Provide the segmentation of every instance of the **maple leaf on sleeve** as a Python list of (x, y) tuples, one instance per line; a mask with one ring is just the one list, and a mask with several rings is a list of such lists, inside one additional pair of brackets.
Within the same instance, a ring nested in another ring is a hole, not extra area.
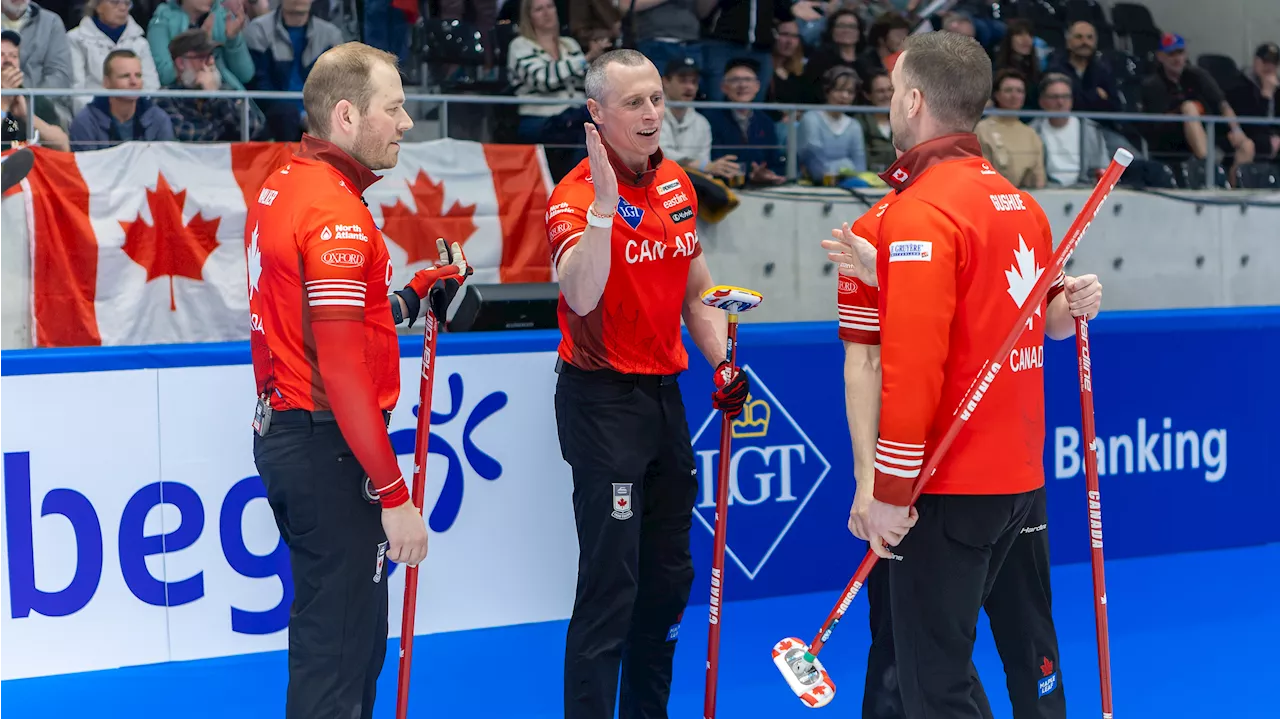
[(134, 221), (120, 221), (125, 237), (122, 250), (135, 262), (147, 270), (146, 282), (163, 277), (169, 277), (171, 311), (177, 311), (173, 281), (178, 276), (203, 281), (203, 267), (209, 255), (218, 247), (217, 232), (220, 218), (205, 220), (199, 212), (187, 223), (182, 219), (187, 191), (173, 192), (164, 175), (160, 172), (155, 190), (147, 189), (147, 200), (153, 224), (148, 224), (139, 211)]
[(422, 262), (434, 262), (440, 258), (435, 244), (437, 238), (444, 238), (449, 245), (457, 241), (462, 247), (478, 228), (473, 222), (475, 204), (463, 205), (456, 200), (446, 213), (443, 209), (444, 199), (444, 182), (433, 183), (425, 171), (419, 170), (417, 177), (411, 184), (406, 181), (417, 209), (416, 214), (400, 199), (392, 206), (382, 205), (383, 219), (382, 234), (407, 252), (406, 265)]

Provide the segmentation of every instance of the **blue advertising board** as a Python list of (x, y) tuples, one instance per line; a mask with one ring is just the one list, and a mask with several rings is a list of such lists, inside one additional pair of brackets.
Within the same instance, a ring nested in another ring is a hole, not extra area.
[[(1280, 542), (1280, 523), (1249, 519), (1252, 509), (1280, 507), (1280, 484), (1270, 454), (1270, 418), (1280, 399), (1273, 358), (1280, 355), (1280, 307), (1106, 313), (1091, 323), (1096, 416), (1106, 557), (1119, 558)], [(834, 323), (742, 325), (738, 361), (751, 376), (752, 395), (743, 415), (733, 425), (726, 569), (726, 599), (740, 599), (836, 589), (845, 585), (867, 548), (846, 530), (853, 490), (852, 453), (845, 416), (841, 346)], [(1089, 549), (1075, 344), (1068, 340), (1049, 343), (1045, 354), (1046, 432), (1044, 453), (1053, 562), (1087, 561)], [(0, 356), (4, 376), (144, 368), (234, 365), (249, 362), (246, 342), (170, 347), (54, 349), (6, 351)], [(688, 340), (692, 367), (680, 380), (701, 482), (691, 538), (698, 579), (693, 596), (705, 596), (709, 572), (721, 417), (710, 406), (710, 369)], [(441, 335), (440, 355), (483, 355), (553, 351), (559, 338), (556, 331)], [(413, 451), (412, 430), (400, 430), (394, 438), (398, 453)], [(421, 337), (404, 337), (402, 356), (418, 356)], [(544, 421), (555, 422), (549, 405)]]

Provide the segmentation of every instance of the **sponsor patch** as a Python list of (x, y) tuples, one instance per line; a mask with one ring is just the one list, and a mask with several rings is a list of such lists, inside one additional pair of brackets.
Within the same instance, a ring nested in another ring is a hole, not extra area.
[(334, 229), (334, 239), (341, 240), (354, 240), (368, 243), (368, 239), (360, 225), (356, 224), (335, 224)]
[(663, 209), (670, 209), (682, 203), (689, 202), (686, 194), (682, 192), (663, 202)]
[(618, 206), (618, 213), (633, 230), (638, 228), (641, 223), (644, 214), (643, 210), (627, 202), (625, 198), (619, 197)]
[(669, 642), (677, 641), (679, 635), (680, 623), (672, 624), (669, 629), (666, 637), (666, 641)]
[(669, 214), (673, 222), (678, 223), (685, 221), (693, 217), (694, 213), (691, 206), (687, 206), (677, 210)]
[(571, 223), (567, 221), (561, 221), (550, 227), (550, 239), (554, 241), (572, 229)]
[(320, 234), (320, 238), (323, 242), (332, 239), (332, 232), (328, 226), (325, 226), (322, 230)]
[(679, 189), (681, 186), (680, 180), (676, 179), (662, 184), (657, 187), (657, 192), (659, 196), (664, 195), (675, 190)]
[(384, 541), (378, 544), (376, 556), (376, 563), (373, 581), (375, 584), (380, 582), (382, 576), (386, 552), (389, 545), (389, 541)]
[(270, 206), (278, 195), (278, 191), (272, 189), (262, 188), (258, 200), (259, 204)]
[(616, 519), (625, 520), (633, 516), (632, 505), (632, 483), (612, 483), (613, 490), (611, 515)]
[(889, 262), (906, 261), (932, 261), (932, 241), (899, 241), (890, 243), (889, 250)]
[(1049, 676), (1038, 680), (1038, 696), (1042, 697), (1054, 691), (1057, 685), (1057, 674), (1055, 672)]
[(843, 294), (853, 293), (857, 291), (857, 285), (853, 278), (841, 274), (838, 278), (838, 293)]
[(365, 257), (362, 253), (353, 249), (344, 248), (327, 251), (321, 255), (321, 261), (325, 264), (335, 267), (344, 268), (354, 268), (363, 266), (365, 262)]
[(550, 222), (550, 219), (560, 214), (573, 211), (568, 202), (564, 202), (551, 206), (548, 210), (546, 217), (546, 221)]

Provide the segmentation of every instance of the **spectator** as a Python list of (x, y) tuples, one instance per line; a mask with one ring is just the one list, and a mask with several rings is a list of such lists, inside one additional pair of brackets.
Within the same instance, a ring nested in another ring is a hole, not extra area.
[[(1145, 113), (1174, 114), (1196, 117), (1207, 115), (1235, 116), (1222, 91), (1206, 70), (1187, 64), (1185, 41), (1179, 34), (1165, 33), (1161, 38), (1156, 56), (1159, 67), (1154, 74), (1144, 79), (1142, 86), (1142, 102)], [(1189, 154), (1200, 161), (1206, 159), (1210, 150), (1205, 129), (1199, 120), (1193, 119), (1181, 123), (1173, 122), (1148, 123), (1146, 134), (1150, 152), (1174, 159)], [(1253, 161), (1255, 147), (1236, 122), (1230, 122), (1222, 143), (1223, 132), (1216, 132), (1220, 148), (1231, 151), (1235, 158), (1227, 177), (1234, 181), (1236, 166)]]
[(790, 0), (791, 4), (790, 8), (796, 27), (797, 35), (805, 46), (812, 47), (819, 45), (826, 34), (827, 18), (844, 4), (842, 0), (825, 0), (821, 1), (807, 0)]
[(861, 78), (869, 78), (878, 71), (890, 72), (886, 60), (900, 52), (902, 46), (912, 26), (902, 15), (890, 12), (879, 15), (868, 31), (867, 42), (868, 47), (859, 56), (856, 70)]
[(402, 74), (409, 67), (411, 59), (410, 48), (411, 22), (404, 3), (393, 0), (364, 0), (362, 29), (364, 41), (371, 46), (392, 53), (397, 57)]
[[(713, 147), (712, 152), (713, 160), (730, 154), (736, 157), (746, 181), (757, 184), (777, 185), (785, 182), (785, 166), (777, 142), (777, 136), (774, 124), (765, 113), (747, 109), (716, 109), (707, 111), (707, 118), (711, 126)], [(730, 61), (721, 74), (722, 78), (721, 94), (728, 102), (750, 103), (759, 93), (761, 67), (753, 60), (746, 57)]]
[[(1280, 62), (1280, 46), (1273, 42), (1267, 42), (1258, 47), (1253, 58), (1251, 72), (1242, 75), (1226, 94), (1228, 104), (1243, 117), (1277, 117), (1276, 97), (1278, 84), (1277, 69)], [(1255, 147), (1255, 159), (1266, 159), (1275, 160), (1280, 157), (1280, 125), (1251, 124), (1242, 127)]]
[(170, 42), (177, 35), (191, 29), (200, 29), (207, 35), (210, 45), (216, 48), (213, 56), (223, 87), (242, 91), (254, 76), (254, 63), (242, 32), (248, 19), (244, 9), (243, 0), (170, 0), (156, 7), (146, 33), (150, 44), (160, 83), (165, 86), (173, 85), (178, 78), (174, 57), (169, 52)]
[[(108, 55), (117, 50), (128, 50), (133, 52), (141, 67), (143, 90), (155, 90), (160, 86), (156, 67), (143, 29), (129, 14), (131, 0), (89, 0), (85, 5), (85, 15), (68, 34), (73, 82), (73, 87), (79, 89), (93, 89), (106, 86), (103, 75)], [(94, 99), (90, 94), (73, 97), (72, 105), (78, 113)]]
[(1120, 112), (1121, 106), (1113, 75), (1108, 67), (1096, 54), (1097, 42), (1094, 25), (1084, 21), (1079, 21), (1069, 26), (1066, 39), (1067, 49), (1066, 54), (1056, 53), (1049, 65), (1051, 71), (1064, 74), (1073, 79), (1073, 106), (1077, 112)]
[(1023, 109), (1037, 106), (1041, 74), (1040, 60), (1035, 50), (1035, 38), (1031, 23), (1023, 19), (1015, 19), (1008, 22), (1005, 38), (997, 52), (994, 70), (1010, 69), (1017, 70), (1027, 79), (1027, 98)]
[[(749, 2), (732, 0), (719, 0), (709, 15), (703, 38), (703, 83), (710, 101), (725, 100), (723, 74), (732, 61), (743, 58), (752, 59), (759, 79), (772, 77), (772, 29), (776, 23), (793, 19), (790, 0), (753, 0)], [(764, 102), (767, 85), (757, 81), (757, 92), (749, 101)]]
[(893, 92), (892, 82), (889, 73), (884, 70), (873, 72), (864, 87), (865, 97), (869, 105), (883, 108), (884, 112), (868, 113), (860, 113), (857, 117), (861, 125), (866, 148), (868, 170), (879, 173), (884, 171), (897, 160), (897, 154), (892, 142), (892, 134), (888, 111)]
[[(343, 41), (341, 32), (336, 25), (316, 17), (311, 13), (313, 0), (280, 0), (279, 8), (252, 20), (244, 31), (245, 41), (253, 58), (256, 70), (252, 85), (255, 90), (300, 92), (311, 69), (319, 55)], [(299, 141), (306, 126), (305, 112), (300, 100), (264, 100), (257, 103), (265, 114), (270, 136), (277, 141)]]
[(2, 0), (3, 28), (20, 33), (22, 40), (20, 67), (27, 87), (58, 89), (74, 87), (66, 29), (61, 17), (29, 0)]
[(968, 14), (961, 12), (948, 12), (943, 15), (942, 24), (942, 30), (958, 34), (977, 39), (977, 33), (975, 25), (972, 18)]
[[(1092, 120), (1073, 116), (1048, 118), (1035, 118), (1029, 125), (1040, 136), (1044, 149), (1044, 163), (1047, 180), (1058, 186), (1095, 183), (1098, 171), (1108, 166), (1111, 155), (1103, 129)], [(1040, 108), (1047, 112), (1068, 113), (1072, 111), (1073, 92), (1071, 79), (1062, 73), (1049, 73), (1043, 79), (1039, 94)]]
[[(676, 162), (688, 170), (697, 170), (707, 174), (729, 179), (741, 174), (734, 155), (725, 155), (712, 162), (710, 158), (712, 143), (711, 128), (705, 116), (690, 107), (675, 107), (668, 104), (665, 110), (660, 136), (660, 147), (665, 157)], [(700, 70), (694, 58), (678, 58), (669, 61), (664, 70), (663, 81), (664, 93), (668, 101), (691, 102), (697, 96)]]
[[(511, 41), (508, 53), (509, 73), (517, 96), (537, 98), (572, 99), (585, 97), (583, 85), (588, 64), (601, 54), (597, 47), (590, 56), (584, 54), (578, 42), (572, 38), (560, 35), (560, 23), (554, 0), (521, 0), (520, 34)], [(575, 107), (571, 105), (524, 104), (519, 109), (518, 137), (522, 143), (534, 144), (541, 141), (543, 127), (549, 119)]]
[[(807, 87), (803, 74), (807, 62), (795, 20), (777, 23), (772, 57), (773, 73), (769, 87), (766, 92), (766, 101), (771, 103), (800, 104), (808, 102)], [(793, 121), (796, 112), (772, 110), (766, 112), (775, 123), (780, 144), (785, 144), (789, 129), (789, 123)]]
[(617, 0), (618, 9), (623, 13), (624, 32), (634, 47), (648, 58), (658, 68), (665, 68), (670, 61), (685, 58), (693, 58), (699, 62), (703, 61), (699, 32), (700, 18), (698, 12), (698, 0)]
[[(606, 28), (610, 30), (611, 36), (620, 37), (623, 29), (621, 24), (622, 12), (618, 9), (617, 0), (558, 0), (557, 6), (566, 10), (570, 31), (575, 37), (588, 30), (595, 28)], [(509, 4), (514, 4), (519, 0), (503, 0)]]
[[(47, 97), (35, 97), (34, 117), (29, 116), (26, 96), (3, 97), (4, 118), (3, 141), (7, 144), (27, 141), (29, 122), (38, 135), (39, 144), (55, 149), (66, 151), (69, 147), (67, 136), (58, 123), (57, 109)], [(16, 31), (5, 29), (0, 35), (0, 86), (7, 90), (25, 87), (25, 74), (21, 68), (20, 49), (24, 38)]]
[[(170, 141), (174, 139), (173, 122), (167, 113), (144, 97), (97, 96), (77, 114), (70, 126), (70, 140), (76, 151), (102, 149), (131, 141)], [(97, 74), (102, 76), (104, 89), (144, 90), (144, 66), (138, 54), (132, 49), (117, 49), (109, 52)]]
[[(867, 170), (865, 143), (861, 124), (844, 112), (837, 110), (808, 111), (801, 117), (799, 158), (811, 181), (825, 185), (836, 185), (840, 180)], [(838, 65), (829, 69), (822, 77), (823, 105), (852, 106), (857, 95), (858, 77), (852, 69)]]
[[(223, 97), (161, 97), (156, 103), (172, 117), (174, 135), (177, 140), (187, 142), (230, 142), (242, 140), (242, 100)], [(215, 59), (216, 46), (203, 29), (197, 28), (179, 33), (170, 42), (165, 54), (173, 59), (176, 78), (169, 86), (173, 89), (186, 89), (212, 91), (232, 89), (221, 74)], [(254, 104), (249, 103), (249, 139), (259, 138), (265, 123), (262, 113)]]
[[(1038, 134), (1016, 116), (986, 116), (977, 125), (975, 130), (983, 149), (983, 155), (998, 172), (1020, 189), (1041, 189), (1046, 184), (1045, 171), (1044, 146)], [(1018, 71), (1007, 69), (996, 73), (994, 100), (996, 108), (1003, 110), (1022, 110), (1025, 98), (1025, 79)]]
[(825, 103), (824, 80), (827, 72), (834, 67), (845, 67), (856, 73), (858, 54), (858, 46), (861, 40), (860, 20), (852, 9), (839, 9), (828, 19), (827, 32), (823, 45), (811, 53), (805, 69), (804, 80), (806, 87), (806, 102), (821, 104)]

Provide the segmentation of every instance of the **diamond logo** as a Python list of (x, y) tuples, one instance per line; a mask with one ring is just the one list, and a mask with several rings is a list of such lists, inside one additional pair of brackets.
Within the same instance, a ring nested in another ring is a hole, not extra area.
[[(729, 464), (727, 556), (753, 581), (801, 514), (830, 470), (830, 464), (768, 387), (748, 364), (742, 368), (750, 378), (752, 392), (741, 414), (731, 422), (732, 454)], [(720, 411), (712, 410), (692, 438), (700, 486), (694, 514), (710, 535), (714, 537), (715, 505), (719, 467)]]

